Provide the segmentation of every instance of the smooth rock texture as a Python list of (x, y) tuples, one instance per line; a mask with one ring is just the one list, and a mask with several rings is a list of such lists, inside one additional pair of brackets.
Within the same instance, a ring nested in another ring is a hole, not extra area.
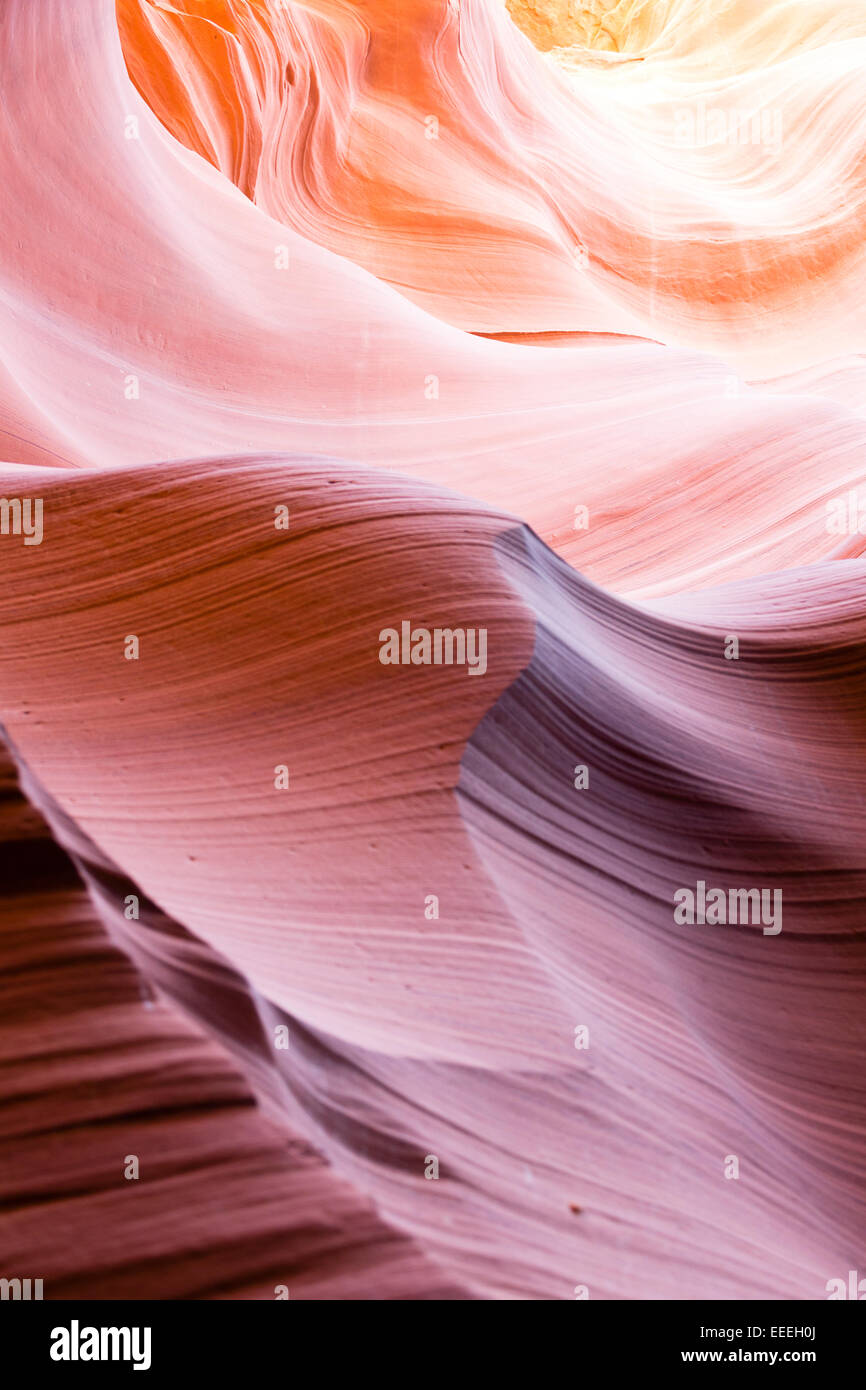
[[(72, 864), (49, 836), (46, 825), (16, 790), (13, 764), (4, 750), (0, 764), (0, 933), (3, 967), (3, 1015), (0, 1035), (3, 1087), (0, 1127), (2, 1225), (0, 1260), (4, 1278), (41, 1279), (43, 1299), (273, 1299), (280, 1285), (295, 1299), (460, 1298), (462, 1291), (446, 1283), (412, 1243), (386, 1227), (351, 1185), (337, 1179), (306, 1140), (257, 1106), (250, 1087), (223, 1051), (187, 1023), (111, 943)], [(138, 1160), (138, 1179), (125, 1179), (131, 1156)]]
[[(567, 5), (553, 0), (6, 0), (0, 19), (7, 138), (0, 142), (0, 863), (0, 1142), (4, 1208), (0, 1277), (44, 1277), (47, 1297), (171, 1298), (338, 1299), (814, 1299), (861, 1261), (866, 1224), (864, 708), (866, 704), (866, 377), (864, 367), (862, 92), (866, 54), (864, 15), (850, 0)], [(783, 927), (677, 921), (676, 893), (698, 886), (782, 894)], [(484, 668), (432, 660), (441, 633), (484, 635)], [(15, 501), (39, 499), (40, 536), (16, 534)], [(405, 629), (404, 660), (383, 662), (384, 634)], [(140, 1180), (123, 1178), (125, 1154), (141, 1156)]]

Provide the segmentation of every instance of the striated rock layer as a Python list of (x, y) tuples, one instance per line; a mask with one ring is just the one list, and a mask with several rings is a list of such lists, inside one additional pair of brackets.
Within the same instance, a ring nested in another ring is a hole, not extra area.
[[(13, 764), (4, 750), (0, 764), (0, 948), (3, 965), (0, 1055), (3, 1089), (0, 1121), (2, 1229), (0, 1243), (2, 1278), (40, 1280), (43, 1299), (312, 1298), (456, 1298), (461, 1292), (445, 1280), (409, 1241), (387, 1228), (349, 1183), (338, 1180), (306, 1140), (258, 1108), (248, 1084), (219, 1048), (184, 1021), (108, 938), (74, 866), (49, 836), (46, 825), (16, 790)], [(83, 861), (104, 916), (105, 866), (95, 879), (92, 847)], [(212, 968), (207, 993), (211, 1011), (220, 998)]]
[[(0, 607), (5, 718), (31, 794), (84, 867), (102, 914), (147, 975), (241, 1055), (257, 1087), (460, 1286), (486, 1297), (567, 1298), (581, 1284), (596, 1297), (820, 1297), (835, 1269), (848, 1269), (863, 1233), (863, 817), (859, 787), (864, 680), (863, 562), (853, 560), (636, 608), (592, 586), (506, 517), (410, 481), (342, 465), (259, 458), (97, 473), (38, 473), (55, 540), (38, 548)], [(784, 927), (676, 925), (674, 892), (695, 882), (782, 890)], [(463, 666), (382, 665), (380, 631), (412, 625), (485, 628), (488, 660), (482, 679)], [(123, 917), (126, 890), (100, 862), (137, 884), (147, 906), (139, 922)], [(286, 499), (293, 528), (277, 533), (272, 513)], [(740, 632), (739, 662), (723, 657), (729, 631)], [(741, 1165), (737, 1183), (723, 1176), (730, 1155)], [(589, 787), (575, 789), (575, 765), (588, 768)], [(438, 1182), (424, 1178), (430, 1156), (440, 1164)], [(575, 1048), (575, 1028), (588, 1028), (589, 1047)], [(228, 983), (213, 951), (242, 978)], [(279, 1026), (289, 1027), (289, 1048), (274, 1046)]]
[(850, 0), (781, 0), (756, 7), (751, 0), (596, 0), (583, 4), (552, 0), (473, 0), (340, 0), (271, 4), (258, 0), (117, 0), (125, 58), (136, 86), (173, 135), (221, 171), (271, 217), (366, 267), (439, 317), (464, 328), (492, 332), (575, 330), (630, 333), (722, 353), (752, 375), (763, 375), (862, 349), (864, 323), (861, 293), (866, 185), (860, 137), (866, 13)]
[(864, 1227), (866, 527), (860, 118), (866, 32), (857, 5), (716, 0), (578, 5), (502, 0), (7, 0), (0, 15), (5, 133), (0, 155), (0, 726), (0, 864), (1, 1278), (43, 1278), (46, 1297), (313, 1298), (816, 1298), (862, 1262)]

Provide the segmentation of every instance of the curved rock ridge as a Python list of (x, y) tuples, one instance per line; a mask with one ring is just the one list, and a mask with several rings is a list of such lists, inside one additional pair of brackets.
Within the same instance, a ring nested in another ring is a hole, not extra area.
[[(538, 618), (533, 661), (480, 724), (464, 755), (458, 796), (484, 866), (547, 969), (575, 1022), (589, 1033), (577, 1104), (604, 1105), (605, 1144), (573, 1164), (586, 1169), (587, 1191), (628, 1193), (627, 1166), (635, 1189), (626, 1219), (643, 1229), (650, 1172), (654, 1223), (667, 1253), (688, 1242), (694, 1217), (718, 1223), (719, 1264), (733, 1270), (750, 1241), (768, 1280), (758, 1297), (822, 1297), (821, 1270), (863, 1240), (866, 1139), (862, 1065), (866, 947), (862, 912), (866, 832), (859, 761), (865, 738), (866, 630), (863, 561), (818, 566), (636, 609), (588, 584), (524, 529), (505, 536), (499, 546), (507, 572)], [(761, 888), (772, 894), (777, 918), (712, 925), (676, 921), (677, 894), (701, 883), (726, 893)], [(736, 1200), (719, 1194), (711, 1153), (723, 1149), (741, 1164)], [(622, 1169), (612, 1176), (610, 1140), (618, 1107), (643, 1137), (621, 1139)], [(750, 1296), (727, 1290), (718, 1270), (699, 1296)], [(737, 632), (738, 659), (724, 659)], [(656, 1285), (650, 1297), (682, 1296)]]
[[(862, 281), (866, 189), (858, 136), (866, 33), (863, 10), (842, 0), (818, 7), (786, 0), (756, 10), (749, 0), (576, 6), (518, 1), (511, 11), (545, 49), (574, 29), (584, 40), (548, 61), (519, 29), (500, 0), (318, 0), (315, 5), (244, 0), (117, 0), (120, 31), (131, 78), (168, 129), (281, 223), (365, 266), (445, 321), (481, 332), (602, 331), (628, 333), (719, 353), (746, 375), (765, 376), (864, 349)], [(640, 59), (588, 68), (583, 55), (606, 46)]]
[[(596, 1297), (822, 1297), (826, 1281), (853, 1259), (863, 1232), (863, 821), (859, 783), (864, 685), (863, 561), (844, 561), (638, 606), (591, 585), (509, 517), (410, 480), (335, 463), (252, 459), (155, 465), (114, 474), (38, 473), (55, 531), (0, 598), (0, 687), (10, 736), (29, 774), (26, 785), (80, 865), (107, 924), (150, 977), (236, 1054), (261, 1093), (442, 1270), (447, 1286), (480, 1297), (570, 1298), (583, 1285)], [(782, 893), (778, 934), (757, 924), (679, 925), (674, 894), (696, 885)], [(473, 680), (468, 662), (383, 664), (386, 630), (413, 632), (485, 630), (487, 668)], [(140, 919), (125, 920), (126, 877), (143, 896)], [(290, 506), (290, 530), (275, 528), (275, 508)], [(740, 636), (737, 662), (724, 656), (732, 632)], [(724, 1178), (732, 1156), (741, 1180)]]
[[(462, 747), (490, 704), (530, 658), (532, 619), (501, 574), (492, 541), (513, 522), (476, 504), (401, 478), (339, 464), (274, 458), (155, 465), (106, 475), (80, 472), (37, 473), (52, 537), (30, 552), (0, 600), (0, 628), (11, 635), (0, 656), (6, 726), (27, 765), (66, 812), (167, 913), (231, 958), (264, 995), (324, 1030), (427, 1055), (524, 1059), (527, 1039), (501, 1040), (487, 980), (499, 927), (499, 906), (482, 884), (453, 800)], [(470, 677), (467, 664), (412, 668), (413, 687), (379, 659), (385, 630), (403, 625), (487, 630), (487, 660), (482, 679)], [(406, 914), (420, 916), (434, 877), (442, 897), (464, 893), (473, 905), (458, 933), (443, 925), (437, 957), (398, 929)], [(61, 707), (38, 712), (40, 693), (54, 687), (58, 641), (78, 711), (74, 736)], [(458, 972), (451, 955), (460, 955), (459, 1030), (433, 982)], [(503, 947), (529, 998), (537, 987), (517, 941)], [(377, 961), (390, 983), (370, 1019), (371, 970)], [(395, 816), (402, 826), (399, 848), (382, 838)], [(127, 660), (128, 637), (137, 638), (139, 656)], [(359, 939), (353, 923), (362, 917), (371, 925)], [(291, 785), (274, 787), (285, 765)]]
[[(274, 452), (350, 458), (403, 472), (473, 495), (528, 522), (543, 539), (596, 581), (638, 597), (712, 584), (834, 556), (841, 541), (827, 529), (827, 506), (864, 485), (864, 432), (860, 373), (847, 374), (840, 389), (797, 378), (793, 396), (748, 388), (724, 360), (621, 338), (554, 348), (481, 340), (437, 321), (362, 270), (276, 223), (218, 173), (171, 138), (138, 96), (127, 76), (111, 6), (86, 0), (45, 0), (38, 12), (13, 0), (0, 19), (0, 37), (11, 53), (10, 118), (17, 136), (0, 150), (4, 186), (0, 401), (3, 456), (16, 463), (115, 468), (167, 459)], [(47, 112), (27, 80), (43, 40), (57, 100)], [(845, 554), (858, 554), (864, 538), (857, 531), (847, 537)]]
[(0, 143), (0, 797), (0, 1204), (0, 1278), (43, 1278), (46, 1298), (808, 1299), (862, 1264), (864, 1151), (866, 535), (862, 104), (866, 11), (849, 0), (585, 0), (5, 0), (0, 15), (5, 137)]
[[(411, 1242), (386, 1226), (351, 1184), (337, 1178), (305, 1138), (289, 1130), (283, 1115), (262, 1113), (244, 1076), (215, 1044), (191, 1026), (109, 940), (83, 884), (32, 804), (47, 799), (24, 773), (32, 803), (25, 802), (15, 786), (15, 769), (4, 745), (0, 751), (0, 946), (4, 976), (0, 1058), (4, 1075), (0, 1125), (2, 1227), (0, 1247), (1, 1277), (37, 1281), (44, 1300), (275, 1299), (461, 1298), (461, 1290), (447, 1282)], [(78, 868), (93, 881), (93, 846), (86, 846)], [(207, 997), (215, 1003), (212, 968)], [(99, 863), (103, 893), (108, 866)], [(56, 833), (56, 808), (46, 803)]]

